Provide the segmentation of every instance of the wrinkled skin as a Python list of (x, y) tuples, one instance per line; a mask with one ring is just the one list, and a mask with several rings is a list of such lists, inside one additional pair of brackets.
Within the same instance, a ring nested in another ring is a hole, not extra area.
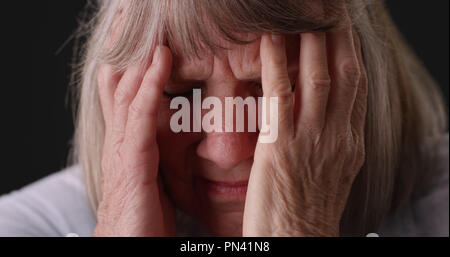
[[(106, 125), (106, 129), (102, 168), (103, 175), (102, 188), (103, 197), (98, 210), (98, 222), (94, 234), (98, 236), (170, 236), (176, 233), (174, 205), (204, 224), (217, 236), (338, 236), (340, 220), (353, 182), (364, 162), (364, 128), (366, 111), (367, 81), (361, 55), (359, 39), (349, 24), (344, 28), (330, 32), (304, 33), (299, 36), (285, 36), (265, 35), (249, 45), (229, 45), (231, 50), (221, 52), (216, 56), (206, 53), (199, 59), (189, 60), (181, 56), (173, 56), (169, 48), (161, 46), (156, 49), (150, 65), (136, 64), (119, 74), (109, 65), (105, 64), (100, 69), (98, 78), (99, 90)], [(173, 133), (169, 126), (170, 117), (176, 111), (169, 108), (170, 100), (163, 92), (174, 94), (189, 91), (194, 87), (201, 87), (205, 96), (228, 97), (266, 96), (279, 98), (279, 134), (276, 142), (268, 144), (258, 143), (258, 132), (230, 133)], [(204, 179), (215, 181), (249, 181), (245, 191), (234, 194), (211, 193)], [(186, 83), (187, 80), (199, 80), (195, 85)], [(262, 86), (250, 81), (260, 79)], [(295, 81), (295, 91), (291, 87)]]

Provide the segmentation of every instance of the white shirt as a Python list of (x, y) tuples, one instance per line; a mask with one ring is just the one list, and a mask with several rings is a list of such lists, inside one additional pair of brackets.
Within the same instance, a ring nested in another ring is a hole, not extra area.
[[(96, 221), (90, 209), (88, 202), (82, 177), (82, 172), (80, 166), (73, 166), (42, 179), (22, 189), (0, 197), (0, 236), (51, 236), (58, 237), (74, 233), (80, 236), (89, 236), (93, 233)], [(438, 182), (430, 186), (423, 194), (388, 218), (377, 233), (381, 236), (449, 236), (449, 142), (448, 133), (443, 138), (441, 145), (435, 147), (439, 157), (437, 165), (439, 177)], [(204, 229), (199, 229), (200, 225), (187, 216), (177, 212), (177, 235), (181, 236), (198, 235), (207, 235)]]

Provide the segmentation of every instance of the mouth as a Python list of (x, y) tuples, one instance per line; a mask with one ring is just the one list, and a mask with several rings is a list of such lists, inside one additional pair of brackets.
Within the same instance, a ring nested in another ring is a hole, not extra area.
[(217, 181), (205, 179), (201, 179), (201, 185), (211, 198), (222, 201), (226, 200), (228, 201), (233, 200), (237, 200), (244, 201), (247, 192), (248, 180), (234, 181)]

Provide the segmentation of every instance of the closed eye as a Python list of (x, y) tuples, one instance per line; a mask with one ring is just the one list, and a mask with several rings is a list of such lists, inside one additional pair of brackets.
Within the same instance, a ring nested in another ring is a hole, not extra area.
[(182, 93), (168, 93), (165, 91), (163, 91), (163, 95), (168, 98), (174, 98), (180, 96), (184, 96), (186, 97), (190, 92), (191, 94), (191, 91), (187, 91)]
[(204, 83), (200, 81), (188, 81), (190, 82), (181, 83), (177, 83), (169, 82), (164, 89), (163, 94), (165, 97), (170, 98), (174, 98), (179, 96), (188, 97), (192, 96), (192, 93), (194, 89), (200, 89)]
[[(171, 99), (175, 98), (180, 96), (189, 98), (190, 97), (192, 96), (192, 93), (194, 89), (201, 89), (201, 87), (193, 87), (188, 90), (182, 91), (183, 92), (178, 92), (170, 93), (165, 90), (163, 91), (163, 95), (168, 98)], [(262, 85), (261, 83), (254, 83), (253, 85), (256, 87), (261, 94), (262, 96), (263, 92)], [(295, 90), (296, 82), (294, 81), (291, 86), (293, 92)]]

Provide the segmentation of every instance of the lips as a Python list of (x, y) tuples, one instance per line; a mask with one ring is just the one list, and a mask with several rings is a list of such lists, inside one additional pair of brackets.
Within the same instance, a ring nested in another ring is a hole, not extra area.
[(223, 196), (234, 197), (240, 197), (245, 196), (247, 190), (248, 180), (236, 181), (216, 181), (205, 179), (203, 179), (204, 186), (205, 186), (208, 192), (214, 194)]

